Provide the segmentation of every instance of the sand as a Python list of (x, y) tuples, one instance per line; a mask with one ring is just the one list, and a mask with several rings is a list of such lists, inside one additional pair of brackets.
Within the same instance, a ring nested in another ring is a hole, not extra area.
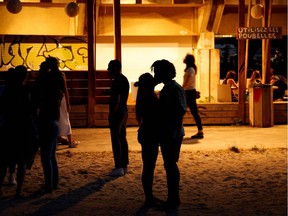
[[(225, 147), (219, 150), (187, 150), (183, 148), (180, 156), (179, 167), (181, 175), (180, 188), (181, 204), (178, 211), (164, 212), (159, 212), (153, 209), (144, 210), (139, 208), (143, 205), (144, 197), (141, 182), (142, 163), (140, 150), (130, 150), (129, 155), (130, 160), (129, 173), (122, 177), (111, 177), (107, 175), (113, 167), (112, 151), (79, 151), (72, 149), (64, 149), (57, 151), (57, 156), (59, 165), (60, 181), (59, 189), (50, 194), (40, 196), (34, 193), (43, 183), (43, 172), (38, 154), (31, 170), (28, 170), (23, 189), (24, 198), (18, 199), (14, 198), (15, 186), (7, 186), (7, 178), (3, 190), (3, 194), (0, 200), (0, 215), (6, 216), (31, 215), (39, 216), (46, 215), (68, 215), (72, 216), (109, 215), (189, 215), (239, 215), (244, 216), (249, 215), (287, 215), (287, 148), (283, 147), (268, 148), (255, 146), (251, 148), (238, 149), (239, 153)], [(159, 198), (165, 200), (167, 194), (166, 179), (161, 152), (158, 158), (155, 172), (154, 195)], [(78, 149), (82, 147), (80, 142)]]

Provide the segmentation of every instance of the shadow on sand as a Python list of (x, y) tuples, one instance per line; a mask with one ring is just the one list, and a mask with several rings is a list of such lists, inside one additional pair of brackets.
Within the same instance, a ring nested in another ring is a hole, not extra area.
[(41, 205), (41, 203), (47, 203), (42, 205), (38, 210), (31, 214), (28, 215), (32, 216), (51, 215), (56, 215), (77, 204), (90, 195), (101, 190), (101, 188), (106, 184), (120, 177), (112, 177), (108, 176), (104, 178), (98, 178), (95, 182), (91, 182), (88, 184), (57, 197), (53, 198), (49, 197), (42, 199), (40, 199), (44, 194), (35, 193), (25, 197), (19, 198), (15, 198), (5, 199), (5, 197), (1, 197), (0, 215), (6, 209), (18, 204), (31, 202), (32, 205)]

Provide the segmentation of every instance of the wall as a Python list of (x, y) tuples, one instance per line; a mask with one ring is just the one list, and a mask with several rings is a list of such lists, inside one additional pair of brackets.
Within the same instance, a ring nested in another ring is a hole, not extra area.
[(22, 35), (84, 35), (85, 4), (79, 4), (80, 11), (78, 17), (71, 18), (67, 16), (64, 10), (65, 4), (58, 4), (54, 7), (43, 7), (45, 6), (40, 7), (38, 2), (34, 4), (27, 6), (23, 6), (21, 11), (17, 14), (11, 14), (6, 8), (5, 4), (3, 2), (0, 6), (1, 21), (0, 24), (0, 34), (9, 34), (13, 35), (17, 34)]
[[(141, 74), (150, 71), (150, 67), (155, 60), (162, 59), (166, 59), (170, 61), (175, 65), (177, 73), (176, 80), (180, 83), (182, 83), (183, 77), (183, 73), (185, 66), (183, 63), (183, 59), (188, 52), (191, 53), (192, 51), (192, 38), (187, 36), (177, 37), (151, 37), (148, 42), (144, 43), (145, 37), (124, 37), (122, 43), (122, 68), (123, 74), (125, 74), (130, 82), (135, 82)], [(107, 66), (110, 60), (114, 58), (114, 46), (112, 41), (103, 40), (103, 42), (99, 37), (96, 49), (96, 68), (99, 70), (107, 69)], [(112, 38), (109, 39), (113, 40)]]

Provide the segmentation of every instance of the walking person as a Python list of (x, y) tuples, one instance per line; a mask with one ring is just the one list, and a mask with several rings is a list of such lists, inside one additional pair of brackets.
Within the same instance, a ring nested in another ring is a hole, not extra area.
[(167, 201), (158, 209), (162, 211), (174, 210), (178, 209), (180, 202), (179, 190), (180, 174), (177, 163), (179, 159), (181, 145), (184, 134), (183, 121), (183, 117), (186, 112), (186, 102), (184, 90), (174, 79), (176, 72), (174, 65), (170, 62), (166, 60), (158, 60), (153, 63), (151, 67), (155, 74), (154, 79), (156, 84), (162, 83), (165, 85), (160, 92), (159, 100), (160, 102), (160, 125), (159, 129), (160, 137), (160, 145), (165, 167), (167, 179), (168, 194)]
[(159, 106), (159, 100), (156, 95), (154, 91), (155, 84), (153, 76), (149, 73), (144, 73), (139, 77), (139, 81), (134, 84), (138, 88), (136, 100), (136, 117), (139, 125), (138, 134), (138, 141), (141, 145), (142, 151), (142, 160), (143, 164), (142, 175), (142, 184), (144, 192), (145, 197), (144, 208), (156, 207), (161, 201), (153, 196), (153, 186), (154, 172), (158, 154), (159, 148), (159, 134), (158, 130), (160, 122), (159, 121), (159, 115), (160, 111)]
[(125, 175), (128, 171), (129, 158), (128, 157), (128, 145), (126, 137), (126, 131), (128, 115), (127, 103), (129, 92), (129, 84), (128, 80), (121, 72), (122, 66), (120, 60), (111, 60), (108, 65), (108, 71), (113, 79), (112, 85), (110, 91), (109, 116), (109, 123), (111, 138), (114, 161), (115, 168), (108, 174), (111, 176), (121, 176)]
[(53, 189), (57, 189), (59, 179), (57, 158), (56, 157), (56, 147), (59, 130), (58, 126), (59, 122), (60, 112), (60, 106), (61, 100), (65, 91), (65, 85), (63, 77), (61, 73), (58, 68), (58, 60), (53, 57), (49, 57), (46, 59), (47, 67), (47, 71), (43, 73), (42, 77), (38, 81), (41, 83), (37, 83), (40, 93), (41, 91), (39, 102), (39, 136), (41, 159), (45, 180), (45, 184), (43, 188), (39, 189), (41, 193), (51, 193)]
[(200, 116), (198, 112), (198, 108), (196, 98), (197, 100), (196, 84), (196, 80), (197, 68), (195, 64), (195, 59), (193, 55), (191, 54), (187, 54), (182, 62), (187, 65), (186, 66), (184, 71), (184, 75), (183, 82), (182, 86), (185, 92), (185, 93), (187, 104), (194, 119), (196, 123), (198, 130), (196, 134), (191, 136), (192, 139), (200, 139), (204, 138), (202, 123)]

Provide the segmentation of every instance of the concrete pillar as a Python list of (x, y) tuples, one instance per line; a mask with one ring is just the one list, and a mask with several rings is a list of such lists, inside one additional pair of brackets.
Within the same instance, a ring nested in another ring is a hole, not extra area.
[(206, 33), (201, 33), (197, 45), (197, 49), (195, 49), (193, 53), (195, 57), (196, 61), (197, 69), (197, 79), (196, 84), (197, 90), (201, 91), (201, 96), (200, 100), (210, 102), (216, 101), (217, 95), (217, 86), (220, 80), (220, 49), (215, 49), (214, 36), (214, 32), (204, 32)]

